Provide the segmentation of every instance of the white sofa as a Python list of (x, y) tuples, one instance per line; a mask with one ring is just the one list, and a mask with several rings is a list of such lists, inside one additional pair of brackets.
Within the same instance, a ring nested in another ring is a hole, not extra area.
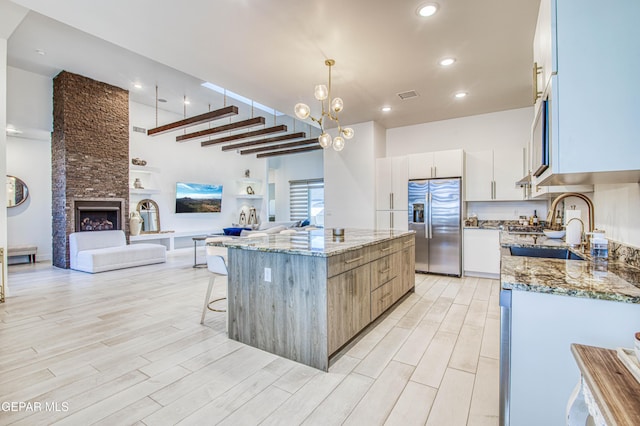
[(141, 244), (127, 245), (124, 232), (120, 230), (104, 231), (78, 232), (69, 235), (70, 262), (71, 269), (92, 273), (158, 263), (166, 262), (166, 247), (158, 244)]

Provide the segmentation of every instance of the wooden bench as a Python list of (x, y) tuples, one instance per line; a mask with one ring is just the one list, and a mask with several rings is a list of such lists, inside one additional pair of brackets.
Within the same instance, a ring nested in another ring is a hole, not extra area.
[(22, 256), (29, 256), (29, 263), (36, 263), (36, 258), (37, 246), (27, 245), (19, 246), (9, 247), (7, 253), (7, 257)]

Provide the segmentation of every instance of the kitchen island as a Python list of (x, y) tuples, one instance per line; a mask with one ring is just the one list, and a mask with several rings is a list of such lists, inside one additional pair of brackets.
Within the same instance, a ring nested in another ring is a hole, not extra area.
[[(610, 348), (633, 347), (634, 332), (640, 331), (640, 269), (618, 261), (595, 262), (590, 255), (568, 247), (563, 240), (549, 239), (543, 236), (518, 236), (501, 232), (501, 356), (500, 370), (501, 419), (505, 425), (546, 425), (565, 424), (565, 411), (567, 402), (580, 376), (569, 347), (573, 343)], [(511, 247), (570, 250), (585, 260), (570, 260), (516, 256), (511, 254)]]
[(228, 252), (228, 335), (232, 339), (322, 370), (328, 371), (330, 357), (385, 311), (415, 287), (415, 240), (413, 232), (393, 230), (376, 231), (372, 230), (346, 229), (341, 237), (334, 236), (329, 228), (287, 235), (279, 234), (256, 238), (242, 238), (224, 242)]

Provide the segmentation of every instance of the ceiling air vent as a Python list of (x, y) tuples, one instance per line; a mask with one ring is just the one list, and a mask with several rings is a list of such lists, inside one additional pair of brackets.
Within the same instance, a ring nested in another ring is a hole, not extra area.
[(134, 126), (133, 127), (133, 131), (136, 132), (142, 133), (146, 134), (146, 129), (140, 127)]
[(417, 92), (415, 90), (411, 90), (409, 91), (398, 93), (398, 96), (403, 100), (409, 99), (412, 98), (419, 96)]

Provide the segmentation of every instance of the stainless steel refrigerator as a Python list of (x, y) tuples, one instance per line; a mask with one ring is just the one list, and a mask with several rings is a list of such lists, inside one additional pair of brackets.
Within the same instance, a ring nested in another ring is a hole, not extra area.
[(442, 179), (420, 179), (410, 180), (408, 184), (408, 196), (409, 200), (408, 211), (409, 229), (416, 231), (415, 242), (415, 267), (417, 272), (423, 272), (461, 276), (461, 258), (462, 240), (461, 217), (461, 178), (444, 178)]

